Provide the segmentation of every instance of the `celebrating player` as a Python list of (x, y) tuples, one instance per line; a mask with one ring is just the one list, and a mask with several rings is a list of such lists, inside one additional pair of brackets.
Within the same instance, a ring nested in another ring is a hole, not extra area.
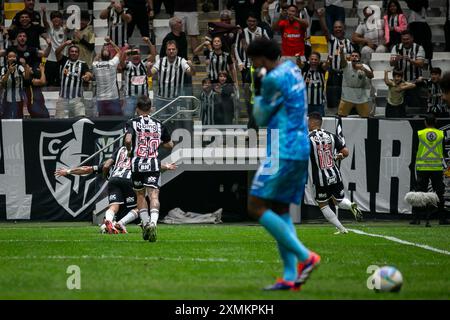
[(341, 224), (336, 215), (327, 204), (331, 197), (334, 202), (340, 208), (350, 210), (358, 221), (362, 219), (362, 214), (356, 203), (352, 203), (344, 196), (344, 188), (340, 171), (336, 164), (336, 160), (341, 160), (347, 157), (349, 152), (345, 145), (344, 141), (336, 135), (325, 130), (321, 129), (322, 123), (322, 118), (319, 112), (314, 112), (309, 114), (308, 125), (310, 131), (309, 136), (311, 150), (310, 157), (312, 172), (312, 177), (316, 192), (316, 200), (325, 218), (338, 229), (337, 234), (342, 233), (348, 233), (347, 229)]
[[(143, 239), (151, 242), (155, 242), (157, 237), (157, 222), (159, 215), (159, 187), (158, 182), (160, 175), (161, 164), (158, 158), (158, 149), (160, 145), (171, 150), (173, 147), (170, 134), (164, 125), (160, 122), (151, 118), (150, 114), (152, 107), (151, 100), (146, 96), (139, 96), (137, 103), (137, 112), (139, 116), (130, 120), (127, 124), (126, 128), (125, 145), (129, 153), (131, 159), (131, 176), (133, 187), (137, 196), (137, 208), (142, 221), (143, 229)], [(146, 191), (150, 198), (150, 217), (145, 197)]]
[(248, 211), (250, 216), (258, 220), (277, 241), (281, 257), (284, 263), (284, 271), (283, 278), (278, 280), (274, 285), (264, 288), (268, 290), (299, 290), (320, 262), (320, 256), (308, 250), (298, 239), (294, 225), (289, 214), (289, 207), (290, 203), (300, 204), (308, 174), (307, 170), (310, 147), (309, 148), (306, 112), (308, 106), (305, 91), (305, 86), (300, 69), (293, 62), (289, 61), (282, 63), (278, 60), (281, 52), (277, 42), (261, 38), (253, 41), (247, 49), (247, 54), (252, 60), (255, 68), (265, 67), (267, 74), (262, 81), (261, 95), (255, 97), (255, 103), (253, 113), (258, 126), (267, 126), (268, 137), (267, 150), (268, 157), (261, 165), (254, 178), (250, 192)]
[[(68, 169), (58, 168), (55, 172), (56, 177), (72, 175), (102, 174), (108, 178), (108, 191), (109, 207), (105, 214), (104, 226), (103, 224), (100, 230), (105, 230), (108, 234), (127, 233), (126, 225), (138, 218), (138, 213), (136, 207), (136, 196), (131, 183), (131, 159), (127, 156), (128, 152), (124, 146), (113, 153), (112, 157), (101, 164), (97, 166), (85, 166)], [(121, 220), (114, 224), (113, 223), (115, 215), (119, 212), (121, 205), (130, 210)], [(176, 164), (161, 164), (161, 170), (176, 170)]]

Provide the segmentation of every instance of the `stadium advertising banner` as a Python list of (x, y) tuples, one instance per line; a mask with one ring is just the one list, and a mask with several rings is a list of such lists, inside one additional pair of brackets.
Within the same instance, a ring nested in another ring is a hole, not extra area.
[[(82, 176), (71, 176), (55, 178), (54, 173), (56, 168), (76, 167), (85, 159), (117, 138), (123, 133), (124, 122), (81, 119), (78, 120), (61, 120), (57, 121), (39, 120), (4, 120), (0, 122), (0, 220), (16, 220), (75, 221), (92, 219), (91, 214), (97, 200), (107, 186), (103, 178), (94, 175)], [(87, 164), (92, 165), (103, 161), (112, 155), (114, 148), (119, 146), (119, 140), (115, 145), (111, 146)]]
[[(78, 166), (85, 159), (111, 142), (123, 133), (124, 120), (106, 120), (72, 119), (70, 120), (0, 120), (0, 220), (23, 220), (70, 221), (91, 220), (95, 204), (103, 195), (107, 186), (102, 178), (94, 175), (61, 177), (56, 179), (54, 175), (55, 168), (65, 168)], [(347, 194), (352, 201), (357, 201), (362, 211), (376, 213), (411, 213), (411, 208), (403, 199), (405, 194), (413, 188), (415, 177), (414, 172), (415, 152), (417, 141), (417, 131), (425, 127), (422, 119), (405, 120), (394, 120), (347, 118), (342, 120), (342, 131), (351, 155), (341, 163), (341, 169)], [(450, 121), (438, 121), (438, 127), (445, 131), (446, 146), (445, 150), (446, 162), (450, 165)], [(91, 165), (97, 164), (108, 158), (121, 143), (119, 141), (86, 164)], [(324, 128), (332, 132), (336, 132), (337, 119), (331, 118), (324, 118)], [(309, 181), (305, 198), (305, 204), (314, 204), (314, 193)], [(205, 171), (216, 170), (213, 164), (203, 164)], [(450, 178), (446, 182), (446, 200), (450, 194)], [(180, 192), (187, 186), (179, 185)], [(450, 175), (450, 170), (446, 170), (446, 177)], [(179, 163), (179, 169), (184, 165)], [(191, 200), (198, 203), (198, 199)]]

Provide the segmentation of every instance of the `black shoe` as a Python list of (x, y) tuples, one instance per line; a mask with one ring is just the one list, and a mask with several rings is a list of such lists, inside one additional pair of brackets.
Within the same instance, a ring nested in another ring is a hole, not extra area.
[(412, 225), (419, 225), (420, 223), (420, 221), (416, 220), (414, 220), (409, 223)]
[(427, 220), (425, 227), (431, 227), (431, 225)]
[(450, 223), (448, 220), (440, 220), (439, 223), (439, 225), (449, 225)]
[(201, 62), (198, 56), (196, 54), (193, 58), (193, 63), (197, 65), (200, 65), (201, 63)]

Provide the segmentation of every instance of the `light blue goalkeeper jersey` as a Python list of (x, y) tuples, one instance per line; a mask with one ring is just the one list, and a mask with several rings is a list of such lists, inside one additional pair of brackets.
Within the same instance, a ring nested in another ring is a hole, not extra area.
[(291, 61), (286, 61), (269, 72), (262, 81), (261, 95), (255, 97), (253, 113), (255, 120), (259, 126), (267, 126), (268, 133), (267, 138), (267, 156), (277, 156), (277, 149), (279, 159), (302, 160), (307, 160), (310, 152), (310, 148), (308, 136), (307, 113), (308, 108), (305, 81), (303, 80), (301, 71), (296, 64)]

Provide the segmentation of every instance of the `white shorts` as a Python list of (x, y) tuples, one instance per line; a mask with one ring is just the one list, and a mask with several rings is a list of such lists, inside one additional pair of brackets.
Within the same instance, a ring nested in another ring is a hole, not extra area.
[(183, 31), (184, 33), (185, 31), (188, 36), (196, 36), (200, 34), (199, 32), (198, 21), (198, 12), (174, 12), (174, 16), (175, 16), (181, 19), (183, 24)]
[(86, 115), (85, 110), (84, 99), (79, 97), (80, 98), (68, 99), (62, 98), (60, 97), (57, 101), (56, 103), (55, 118), (68, 118), (80, 116), (84, 116)]

